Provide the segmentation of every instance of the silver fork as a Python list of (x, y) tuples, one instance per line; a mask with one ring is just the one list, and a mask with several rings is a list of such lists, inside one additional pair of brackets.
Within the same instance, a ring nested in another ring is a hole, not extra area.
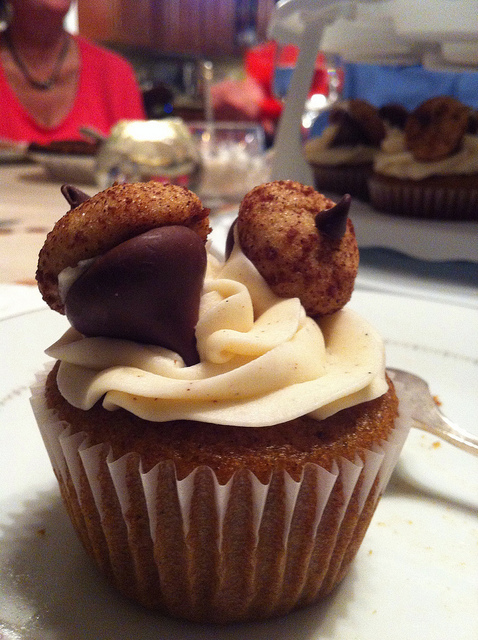
[(413, 426), (437, 436), (461, 449), (478, 456), (478, 437), (457, 426), (441, 412), (433, 398), (428, 385), (425, 380), (409, 372), (393, 368), (386, 368), (392, 380), (403, 384), (405, 393), (412, 407)]

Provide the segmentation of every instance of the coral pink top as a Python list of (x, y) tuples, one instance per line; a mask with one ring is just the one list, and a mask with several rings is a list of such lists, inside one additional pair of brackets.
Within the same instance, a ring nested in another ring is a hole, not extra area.
[(120, 119), (142, 119), (146, 118), (141, 94), (131, 64), (117, 54), (98, 46), (79, 36), (74, 36), (79, 47), (80, 63), (80, 74), (77, 93), (71, 111), (57, 127), (46, 127), (36, 122), (23, 106), (8, 83), (3, 69), (0, 64), (0, 139), (47, 144), (53, 140), (80, 139), (79, 127), (91, 127), (108, 136), (112, 126)]

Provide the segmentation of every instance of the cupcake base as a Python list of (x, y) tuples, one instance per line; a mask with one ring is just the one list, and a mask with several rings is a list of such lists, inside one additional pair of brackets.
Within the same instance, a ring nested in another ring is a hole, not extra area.
[(146, 471), (139, 455), (131, 452), (115, 460), (107, 443), (91, 444), (86, 433), (72, 431), (45, 403), (45, 380), (43, 375), (32, 392), (32, 405), (71, 520), (89, 555), (117, 589), (141, 604), (172, 616), (197, 621), (221, 623), (262, 619), (283, 614), (316, 601), (327, 594), (343, 579), (361, 543), (380, 497), (388, 481), (408, 432), (409, 421), (403, 410), (387, 437), (351, 461), (340, 456), (328, 469), (314, 463), (306, 463), (297, 481), (285, 470), (274, 470), (266, 482), (261, 482), (248, 468), (238, 469), (224, 485), (219, 482), (216, 474), (210, 467), (201, 465), (180, 480), (173, 460), (162, 461)]
[(375, 174), (370, 177), (368, 183), (371, 203), (377, 210), (397, 216), (449, 221), (472, 220), (478, 220), (478, 175), (439, 176), (427, 178), (419, 181), (407, 180)]
[(331, 192), (341, 195), (348, 194), (361, 200), (368, 201), (369, 197), (368, 180), (372, 173), (373, 166), (371, 162), (354, 165), (347, 165), (331, 166), (311, 164), (314, 176), (314, 184), (316, 189), (320, 192)]

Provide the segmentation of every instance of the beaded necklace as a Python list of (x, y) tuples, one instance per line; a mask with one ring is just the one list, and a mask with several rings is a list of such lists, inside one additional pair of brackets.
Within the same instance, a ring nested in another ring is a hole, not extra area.
[(52, 88), (58, 80), (65, 59), (69, 50), (70, 42), (70, 38), (68, 34), (65, 34), (64, 41), (51, 75), (45, 81), (39, 81), (32, 77), (27, 67), (18, 54), (9, 35), (8, 31), (4, 31), (3, 34), (7, 47), (13, 59), (28, 83), (34, 88), (41, 91), (46, 91)]

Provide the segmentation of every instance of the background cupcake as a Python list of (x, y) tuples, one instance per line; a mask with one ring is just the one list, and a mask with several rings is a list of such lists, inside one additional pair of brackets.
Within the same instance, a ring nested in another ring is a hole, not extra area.
[(380, 144), (385, 136), (385, 125), (377, 109), (362, 99), (352, 99), (335, 104), (330, 111), (329, 123), (320, 136), (311, 139), (305, 145), (305, 156), (313, 168), (315, 185), (319, 191), (328, 191), (341, 195), (348, 193), (363, 200), (368, 200), (368, 178), (372, 171), (374, 157), (379, 150)]
[(403, 132), (396, 128), (390, 130), (382, 143), (381, 152), (375, 156), (373, 175), (369, 179), (370, 202), (380, 211), (403, 216), (447, 220), (476, 220), (478, 216), (478, 142), (476, 114), (468, 107), (450, 96), (440, 96), (425, 101), (407, 117)]
[[(344, 577), (357, 551), (406, 438), (409, 423), (404, 405), (397, 416), (398, 401), (392, 382), (385, 376), (383, 342), (368, 323), (341, 305), (318, 320), (306, 314), (297, 297), (279, 298), (242, 250), (242, 233), (249, 251), (258, 247), (250, 243), (250, 215), (259, 220), (262, 242), (290, 242), (290, 233), (277, 237), (274, 219), (295, 220), (299, 232), (315, 238), (325, 256), (334, 250), (351, 262), (355, 240), (350, 220), (344, 226), (344, 206), (332, 207), (326, 198), (297, 183), (279, 182), (257, 188), (242, 202), (232, 252), (224, 265), (209, 255), (195, 323), (196, 359), (183, 335), (175, 353), (158, 343), (98, 333), (98, 316), (103, 319), (125, 290), (114, 285), (110, 301), (108, 285), (118, 268), (118, 251), (128, 271), (144, 268), (142, 249), (146, 236), (150, 276), (152, 238), (174, 235), (179, 262), (185, 264), (183, 237), (201, 254), (202, 238), (182, 225), (162, 226), (166, 214), (157, 207), (158, 198), (170, 192), (172, 209), (175, 199), (189, 195), (167, 185), (118, 185), (80, 204), (58, 223), (41, 253), (39, 280), (53, 307), (62, 308), (77, 325), (75, 298), (88, 306), (82, 334), (72, 328), (47, 352), (58, 362), (37, 380), (31, 402), (70, 518), (89, 555), (117, 589), (147, 607), (192, 620), (224, 622), (265, 618), (308, 604), (329, 593)], [(111, 241), (115, 217), (124, 233), (123, 213), (138, 203), (148, 210), (148, 189), (156, 207), (158, 227), (115, 245), (81, 270), (59, 291), (55, 278), (56, 253), (63, 257), (68, 230), (84, 222), (83, 250), (98, 239), (96, 233), (107, 215)], [(306, 253), (317, 254), (317, 248), (299, 242), (306, 252), (296, 266), (311, 271)], [(151, 306), (152, 294), (141, 309), (143, 330)], [(115, 324), (124, 332), (129, 315), (127, 311)], [(312, 300), (317, 312), (331, 300)], [(199, 213), (193, 195), (190, 210)], [(135, 326), (139, 308), (130, 315)], [(191, 360), (186, 367), (181, 352)], [(186, 303), (194, 307), (194, 296)]]

